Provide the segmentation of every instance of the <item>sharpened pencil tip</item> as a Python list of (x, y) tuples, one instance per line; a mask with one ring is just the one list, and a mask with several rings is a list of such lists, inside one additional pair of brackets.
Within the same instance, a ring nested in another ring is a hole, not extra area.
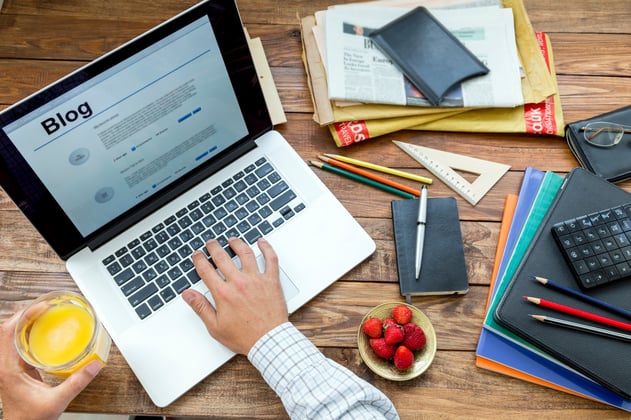
[(548, 279), (538, 276), (533, 276), (533, 279), (539, 282), (544, 285), (548, 283)]
[(545, 321), (545, 316), (540, 315), (536, 315), (530, 314), (531, 317), (537, 320), (542, 322)]

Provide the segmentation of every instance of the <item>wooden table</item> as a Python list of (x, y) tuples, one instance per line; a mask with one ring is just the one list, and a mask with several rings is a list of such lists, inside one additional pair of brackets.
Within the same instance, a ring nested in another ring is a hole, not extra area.
[[(476, 368), (475, 349), (482, 323), (505, 195), (518, 192), (526, 165), (565, 174), (577, 164), (562, 138), (504, 134), (463, 134), (409, 131), (344, 149), (344, 154), (429, 176), (428, 172), (390, 143), (393, 138), (512, 165), (511, 171), (474, 207), (457, 196), (471, 290), (463, 297), (417, 297), (412, 302), (429, 316), (438, 334), (438, 351), (432, 367), (419, 379), (403, 383), (388, 382), (373, 375), (360, 360), (356, 345), (356, 329), (366, 310), (385, 301), (403, 301), (398, 289), (390, 208), (391, 195), (321, 171), (316, 172), (377, 242), (377, 253), (294, 314), (290, 319), (327, 355), (383, 390), (394, 402), (402, 418), (474, 417), (479, 418), (629, 418), (628, 414), (591, 401)], [(155, 0), (5, 0), (0, 16), (0, 109), (16, 101), (189, 6), (195, 1)], [(631, 104), (631, 9), (627, 0), (523, 0), (535, 30), (548, 32), (552, 41), (565, 120), (569, 122)], [(280, 418), (286, 416), (282, 404), (244, 357), (236, 357), (165, 410), (154, 407), (115, 347), (107, 367), (71, 405), (69, 411), (115, 413), (154, 413), (187, 416)], [(278, 128), (306, 160), (324, 152), (339, 152), (326, 129), (312, 121), (312, 106), (301, 57), (300, 27), (297, 15), (306, 16), (332, 3), (324, 0), (304, 1), (239, 0), (239, 7), (250, 35), (261, 38), (289, 121)], [(34, 298), (51, 289), (76, 288), (62, 263), (4, 193), (0, 190), (0, 320), (4, 320)], [(457, 195), (439, 181), (430, 187), (433, 198)], [(620, 185), (631, 191), (631, 182)]]

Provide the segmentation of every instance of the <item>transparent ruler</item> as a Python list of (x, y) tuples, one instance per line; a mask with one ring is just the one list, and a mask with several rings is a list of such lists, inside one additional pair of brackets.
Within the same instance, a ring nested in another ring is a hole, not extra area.
[[(497, 182), (510, 168), (510, 166), (485, 160), (402, 142), (398, 141), (392, 141), (399, 147), (437, 177), (460, 195), (471, 204), (475, 206), (479, 201)], [(477, 179), (471, 183), (455, 171), (458, 170), (477, 175)]]

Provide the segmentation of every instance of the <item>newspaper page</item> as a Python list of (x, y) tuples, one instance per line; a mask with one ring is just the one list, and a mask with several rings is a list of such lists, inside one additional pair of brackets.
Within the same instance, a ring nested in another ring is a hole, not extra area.
[[(325, 38), (324, 58), (330, 99), (335, 100), (398, 105), (431, 106), (421, 93), (409, 82), (389, 59), (381, 53), (367, 36), (369, 32), (406, 13), (410, 8), (347, 5), (328, 9), (323, 21)], [(515, 39), (512, 10), (498, 7), (481, 7), (477, 8), (430, 10), (457, 38), (491, 70), (487, 75), (465, 81), (447, 94), (441, 105), (451, 107), (513, 107), (523, 104), (520, 68)]]

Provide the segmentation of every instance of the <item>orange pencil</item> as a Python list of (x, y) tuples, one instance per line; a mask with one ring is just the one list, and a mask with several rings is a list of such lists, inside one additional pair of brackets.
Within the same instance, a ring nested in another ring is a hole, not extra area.
[(329, 164), (354, 173), (390, 186), (409, 193), (417, 197), (419, 197), (421, 193), (420, 191), (394, 181), (385, 178), (367, 171), (358, 168), (354, 166), (337, 160), (326, 156), (320, 155), (319, 159)]

